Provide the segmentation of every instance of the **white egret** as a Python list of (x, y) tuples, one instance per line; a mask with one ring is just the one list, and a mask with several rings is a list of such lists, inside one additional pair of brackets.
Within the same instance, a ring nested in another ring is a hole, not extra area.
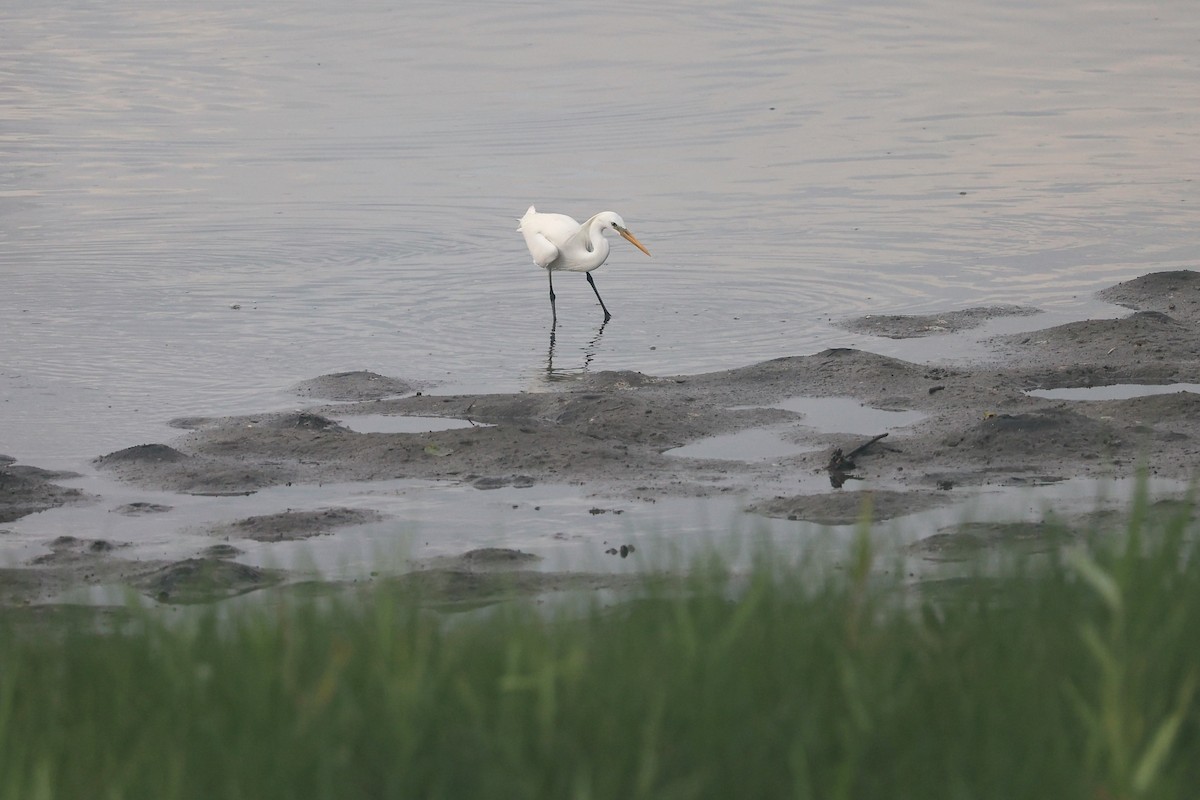
[(609, 255), (610, 245), (603, 232), (612, 229), (648, 256), (649, 252), (626, 227), (621, 216), (613, 211), (600, 212), (581, 224), (569, 216), (555, 213), (538, 213), (532, 204), (519, 222), (518, 230), (522, 233), (535, 264), (548, 271), (552, 317), (556, 322), (555, 297), (552, 276), (554, 271), (581, 271), (586, 273), (586, 277), (602, 307), (606, 322), (612, 317), (597, 290), (591, 271), (602, 265)]

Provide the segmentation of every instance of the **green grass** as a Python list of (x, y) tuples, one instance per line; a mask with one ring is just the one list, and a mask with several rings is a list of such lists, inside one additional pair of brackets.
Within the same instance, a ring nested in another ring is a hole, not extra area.
[(1200, 675), (1200, 566), (1190, 556), (1188, 513), (1150, 522), (1140, 497), (1127, 532), (1117, 539), (926, 592), (878, 575), (865, 535), (852, 564), (822, 577), (803, 569), (790, 573), (767, 558), (736, 590), (718, 567), (698, 567), (685, 584), (648, 585), (643, 598), (604, 610), (556, 614), (519, 604), (452, 620), (422, 609), (419, 598), (375, 588), (358, 600), (204, 614), (193, 624), (167, 625), (145, 615), (127, 632), (102, 634), (65, 622), (49, 630), (0, 625), (0, 798), (41, 798), (768, 798), (1184, 798), (1200, 790), (1200, 706), (1193, 695)]

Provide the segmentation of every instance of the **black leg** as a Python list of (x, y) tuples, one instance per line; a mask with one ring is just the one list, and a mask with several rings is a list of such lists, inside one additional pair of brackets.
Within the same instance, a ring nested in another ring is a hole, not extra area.
[(589, 271), (586, 275), (587, 280), (593, 289), (604, 312), (605, 316), (605, 322), (611, 319), (611, 315), (605, 305), (600, 295), (590, 272)]
[(548, 270), (547, 272), (549, 280), (549, 294), (552, 311), (552, 322), (556, 322), (555, 293), (553, 288), (552, 273)]

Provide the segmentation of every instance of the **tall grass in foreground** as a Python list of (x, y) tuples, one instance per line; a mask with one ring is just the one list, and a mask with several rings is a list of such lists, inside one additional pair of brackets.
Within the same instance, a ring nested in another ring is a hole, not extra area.
[(211, 613), (193, 626), (165, 626), (148, 617), (135, 633), (99, 635), (81, 628), (37, 634), (0, 630), (0, 795), (4, 798), (698, 798), (1180, 798), (1200, 796), (1200, 718), (1193, 697), (1200, 665), (1200, 565), (1188, 556), (1185, 516), (1149, 526), (1138, 512), (1123, 540), (1029, 568), (1018, 566), (935, 593), (871, 577), (867, 547), (847, 570), (818, 581), (785, 575), (765, 562), (734, 594), (719, 570), (703, 569), (685, 585), (649, 587), (642, 599), (585, 615), (545, 615), (522, 605), (453, 623), (420, 608), (419, 599), (377, 588), (361, 603), (251, 610), (230, 620)]

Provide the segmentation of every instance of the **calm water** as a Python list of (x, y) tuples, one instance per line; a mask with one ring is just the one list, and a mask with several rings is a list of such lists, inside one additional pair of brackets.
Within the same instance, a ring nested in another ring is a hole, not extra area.
[[(599, 6), (533, 3), (404, 3), (323, 10), (288, 2), (190, 4), (144, 0), (108, 4), (7, 0), (0, 16), (0, 452), (48, 465), (172, 435), (161, 423), (172, 416), (297, 406), (288, 385), (325, 372), (360, 368), (440, 385), (436, 391), (544, 389), (548, 378), (589, 369), (635, 369), (662, 374), (705, 371), (842, 344), (876, 345), (831, 327), (829, 322), (861, 313), (930, 311), (998, 301), (1067, 308), (1095, 289), (1154, 269), (1196, 267), (1200, 200), (1200, 11), (1193, 0), (997, 4), (980, 0), (905, 2), (612, 2)], [(582, 275), (558, 280), (559, 325), (552, 354), (544, 273), (531, 265), (514, 224), (529, 204), (578, 216), (617, 209), (655, 256), (650, 260), (620, 241), (596, 278), (615, 319), (606, 328)]]

